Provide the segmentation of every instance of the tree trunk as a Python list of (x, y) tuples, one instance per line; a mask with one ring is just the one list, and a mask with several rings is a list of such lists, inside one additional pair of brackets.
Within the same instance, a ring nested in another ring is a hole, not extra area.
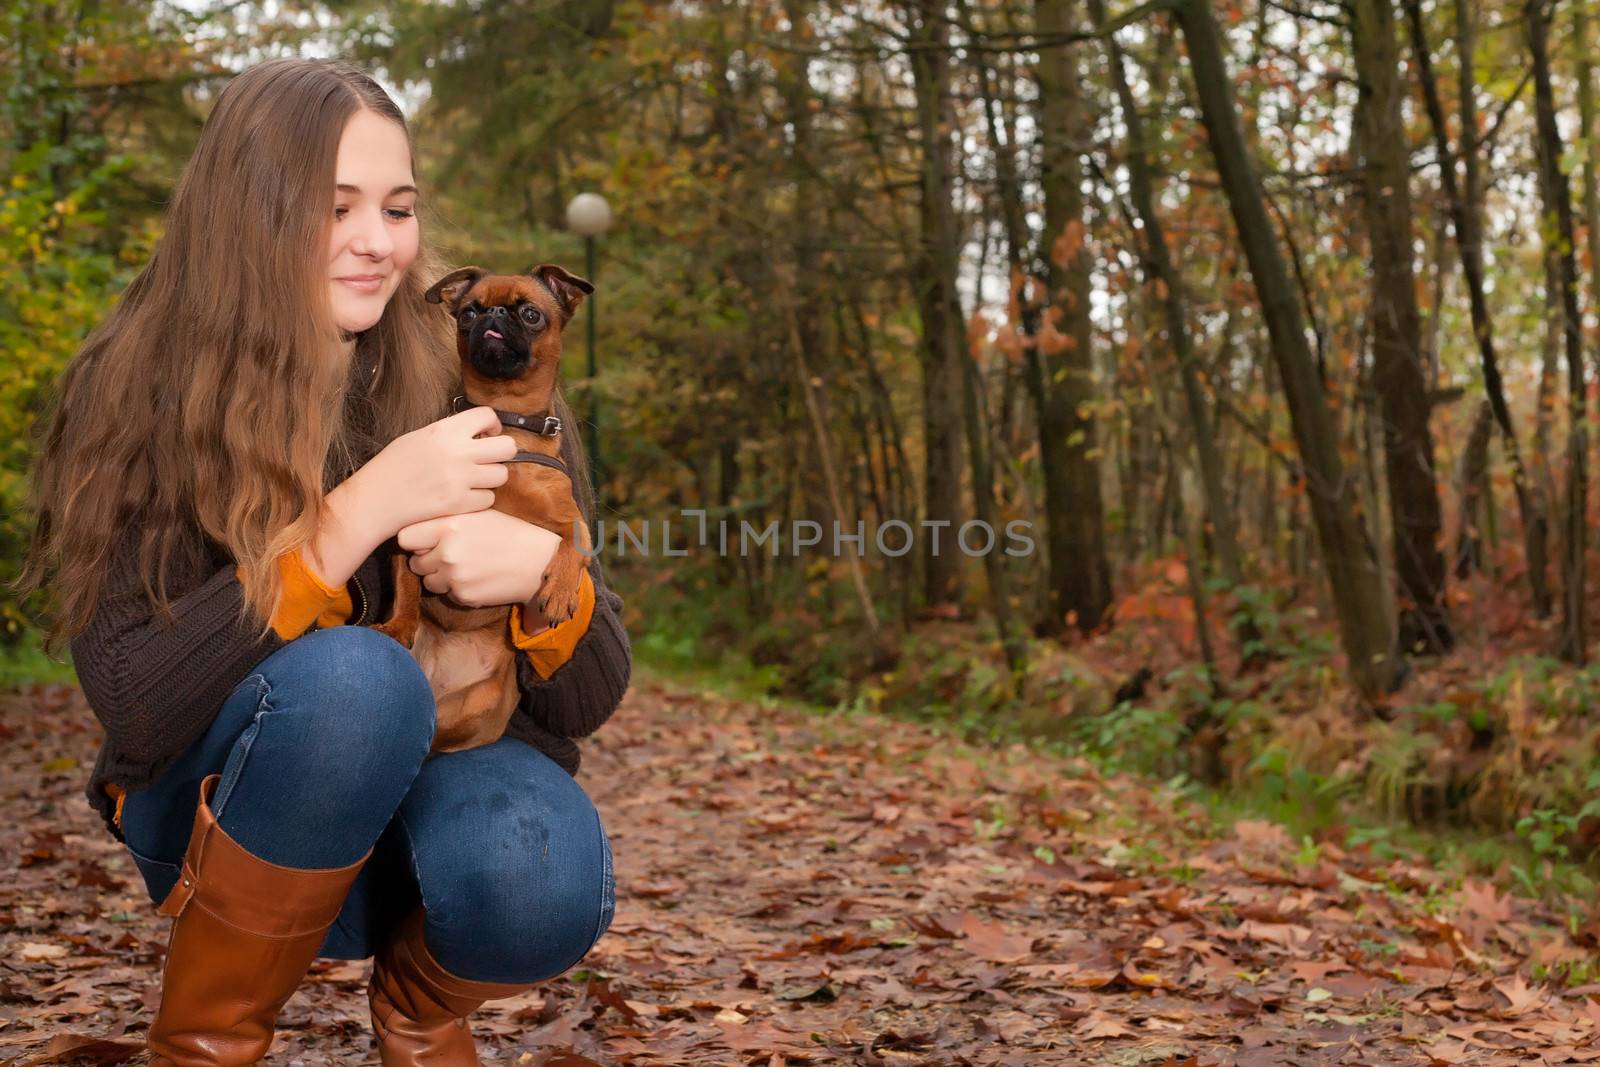
[(1363, 209), (1371, 248), (1373, 383), (1380, 411), (1398, 607), (1398, 641), (1406, 652), (1442, 653), (1454, 645), (1444, 600), (1445, 568), (1441, 547), (1441, 520), (1429, 419), (1430, 409), (1421, 360), (1421, 330), (1415, 290), (1409, 140), (1401, 112), (1402, 90), (1393, 0), (1354, 0), (1351, 23), (1360, 95), (1354, 141), (1360, 150)]
[(1574, 39), (1578, 53), (1578, 85), (1580, 109), (1580, 129), (1589, 133), (1585, 138), (1585, 158), (1583, 170), (1583, 202), (1589, 258), (1591, 307), (1600, 302), (1600, 293), (1596, 289), (1596, 281), (1600, 276), (1600, 177), (1596, 174), (1600, 166), (1600, 145), (1596, 136), (1598, 116), (1595, 99), (1593, 66), (1587, 4), (1574, 5)]
[[(792, 284), (798, 330), (799, 357), (815, 363), (823, 354), (821, 297), (818, 291), (818, 228), (811, 224), (817, 212), (816, 162), (813, 158), (809, 78), (810, 58), (805, 50), (814, 41), (807, 13), (813, 0), (782, 0), (794, 50), (782, 54), (775, 81), (784, 102), (784, 116), (793, 132), (787, 160), (787, 180), (793, 191), (791, 222), (784, 237), (789, 246), (776, 249), (779, 260), (791, 257), (796, 272)], [(843, 518), (834, 509), (834, 486), (816, 486), (818, 470), (810, 466), (800, 471), (803, 517), (819, 522), (829, 531), (832, 523)], [(810, 419), (817, 399), (806, 379), (799, 380), (804, 410)], [(781, 269), (780, 262), (768, 265), (775, 271)]]
[(1558, 653), (1566, 661), (1582, 665), (1586, 659), (1585, 581), (1587, 458), (1586, 378), (1582, 352), (1573, 213), (1568, 179), (1561, 170), (1562, 142), (1556, 118), (1550, 72), (1547, 41), (1550, 6), (1546, 0), (1529, 0), (1526, 6), (1526, 26), (1534, 72), (1539, 152), (1545, 208), (1545, 225), (1540, 227), (1546, 241), (1558, 243), (1559, 274), (1549, 281), (1561, 289), (1568, 376), (1568, 462), (1562, 559), (1563, 591), (1563, 623)]
[[(855, 327), (861, 352), (860, 365), (865, 371), (879, 438), (883, 441), (885, 494), (891, 513), (885, 518), (902, 517), (912, 514), (915, 505), (911, 466), (904, 449), (904, 432), (894, 410), (887, 385), (880, 370), (860, 299), (852, 293), (849, 298), (850, 319)], [(901, 627), (908, 625), (913, 612), (913, 590), (915, 579), (914, 557), (907, 553), (889, 559), (886, 564), (896, 596)]]
[(934, 527), (921, 530), (925, 580), (924, 593), (927, 604), (957, 601), (961, 595), (961, 555), (954, 542), (963, 517), (961, 494), (961, 366), (965, 321), (957, 288), (959, 241), (953, 199), (953, 131), (958, 127), (950, 95), (949, 26), (941, 0), (910, 0), (906, 6), (910, 63), (914, 74), (917, 119), (921, 150), (921, 185), (918, 244), (911, 272), (922, 324), (925, 520)]
[(1433, 222), (1433, 242), (1436, 259), (1433, 280), (1431, 307), (1426, 331), (1425, 352), (1425, 379), (1430, 389), (1438, 388), (1441, 383), (1440, 351), (1441, 347), (1443, 314), (1449, 290), (1449, 281), (1454, 269), (1455, 247), (1449, 238), (1449, 223), (1448, 212), (1440, 197), (1431, 197), (1428, 213)]
[(1493, 427), (1491, 404), (1484, 399), (1476, 410), (1467, 441), (1460, 460), (1458, 478), (1458, 492), (1460, 524), (1457, 540), (1455, 571), (1457, 578), (1466, 578), (1473, 570), (1483, 568), (1483, 552), (1478, 513), (1487, 493), (1488, 448)]
[[(983, 558), (992, 614), (1008, 669), (1011, 697), (1019, 692), (1027, 671), (1027, 635), (1014, 625), (1006, 563), (1008, 558), (1001, 547), (1002, 530), (995, 501), (995, 480), (989, 443), (993, 440), (988, 425), (985, 396), (979, 380), (978, 363), (973, 353), (964, 348), (961, 361), (963, 384), (963, 418), (973, 483), (974, 508), (977, 518), (987, 530)], [(980, 253), (977, 276), (979, 280), (978, 304), (982, 303), (981, 281), (987, 264), (988, 242), (986, 236)]]
[[(1099, 626), (1111, 604), (1111, 578), (1104, 545), (1104, 516), (1098, 460), (1097, 428), (1090, 411), (1096, 397), (1091, 348), (1088, 258), (1082, 194), (1081, 140), (1090, 126), (1071, 49), (1059, 45), (1041, 50), (1036, 69), (1039, 96), (1040, 184), (1044, 198), (1044, 237), (1051, 302), (1037, 344), (1030, 348), (1029, 383), (1038, 414), (1049, 545), (1049, 609), (1041, 627), (1047, 632), (1058, 632), (1070, 616), (1085, 634)], [(1071, 0), (1037, 0), (1037, 32), (1042, 36), (1063, 35), (1075, 28)]]
[(1380, 704), (1402, 684), (1406, 673), (1379, 585), (1376, 563), (1367, 547), (1354, 506), (1352, 485), (1341, 461), (1330, 415), (1306, 338), (1303, 315), (1269, 219), (1238, 120), (1231, 78), (1226, 68), (1222, 37), (1206, 0), (1182, 0), (1175, 8), (1189, 48), (1191, 69), (1210, 144), (1251, 271), (1278, 365), (1306, 478), (1310, 506), (1353, 684), (1369, 703)]
[[(1419, 0), (1406, 0), (1412, 43), (1440, 165), (1440, 181), (1450, 207), (1455, 235), (1461, 254), (1461, 266), (1467, 285), (1474, 332), (1479, 344), (1486, 391), (1511, 464), (1513, 484), (1523, 522), (1524, 543), (1534, 615), (1545, 619), (1551, 612), (1551, 601), (1546, 579), (1547, 519), (1530, 486), (1498, 365), (1484, 285), (1478, 217), (1476, 128), (1472, 110), (1471, 41), (1471, 10), (1465, 0), (1457, 0), (1458, 46), (1462, 64), (1463, 153), (1467, 183), (1466, 196), (1457, 187), (1455, 155), (1450, 146)], [(1492, 509), (1492, 498), (1485, 504)]]
[[(820, 351), (821, 300), (816, 291), (818, 268), (817, 229), (808, 223), (815, 215), (812, 178), (816, 163), (811, 158), (810, 61), (804, 49), (811, 39), (807, 10), (810, 0), (785, 0), (785, 13), (797, 45), (780, 74), (779, 83), (794, 133), (790, 170), (794, 191), (793, 256), (793, 280), (789, 279), (783, 265), (773, 264), (800, 389), (809, 416), (828, 513), (824, 537), (829, 538), (844, 525), (844, 508), (830, 433), (820, 394), (820, 380), (811, 371), (811, 354)], [(867, 587), (862, 559), (865, 544), (855, 551), (843, 550), (860, 612), (877, 660), (889, 660), (873, 597)]]
[[(1112, 80), (1127, 131), (1127, 156), (1133, 207), (1142, 225), (1143, 242), (1139, 249), (1147, 281), (1166, 315), (1168, 341), (1175, 353), (1201, 486), (1211, 544), (1226, 582), (1236, 588), (1245, 584), (1233, 509), (1227, 505), (1223, 463), (1188, 320), (1187, 302), (1182, 280), (1171, 257), (1163, 224), (1156, 210), (1154, 186), (1147, 159), (1143, 122), (1126, 76), (1123, 52), (1114, 34), (1106, 34)], [(1246, 667), (1257, 665), (1262, 647), (1260, 631), (1247, 614), (1243, 616), (1236, 636)], [(1160, 419), (1165, 420), (1164, 385), (1150, 360), (1151, 390)], [(1096, 26), (1104, 26), (1106, 21), (1103, 0), (1090, 0)], [(1189, 457), (1176, 441), (1168, 441), (1175, 459), (1187, 466)], [(1200, 557), (1191, 557), (1190, 567), (1199, 566)]]

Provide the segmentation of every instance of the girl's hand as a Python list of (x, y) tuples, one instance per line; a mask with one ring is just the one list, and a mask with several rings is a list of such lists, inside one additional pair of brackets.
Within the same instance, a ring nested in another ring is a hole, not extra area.
[(439, 420), (396, 438), (348, 479), (360, 485), (364, 513), (372, 517), (380, 533), (378, 543), (405, 526), (426, 520), (492, 508), (496, 489), (510, 478), (505, 462), (518, 452), (516, 441), (505, 433), (491, 406), (476, 406)]
[(432, 592), (446, 594), (465, 608), (527, 603), (537, 594), (547, 565), (562, 540), (560, 535), (496, 510), (487, 509), (429, 519), (402, 527), (396, 536), (400, 546), (411, 554), (409, 566)]

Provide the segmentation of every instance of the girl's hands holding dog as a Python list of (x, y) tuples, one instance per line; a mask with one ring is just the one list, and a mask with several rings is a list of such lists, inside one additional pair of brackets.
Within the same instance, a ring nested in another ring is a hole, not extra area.
[(308, 561), (328, 584), (342, 584), (374, 549), (407, 525), (436, 517), (493, 508), (494, 490), (510, 477), (504, 462), (516, 456), (515, 439), (499, 431), (502, 427), (491, 406), (476, 406), (399, 436), (325, 496), (323, 517), (312, 543)]
[(519, 447), (510, 435), (500, 432), (502, 426), (492, 407), (479, 405), (439, 420), (396, 438), (349, 479), (361, 479), (360, 492), (371, 508), (378, 534), (374, 547), (407, 525), (432, 518), (491, 509), (495, 498), (494, 489), (504, 484), (510, 476), (504, 462), (513, 458)]
[(410, 552), (409, 568), (422, 577), (422, 584), (430, 591), (448, 595), (463, 607), (497, 606), (529, 602), (539, 591), (545, 570), (563, 539), (560, 535), (497, 510), (490, 509), (429, 519), (400, 528), (397, 539), (401, 548)]

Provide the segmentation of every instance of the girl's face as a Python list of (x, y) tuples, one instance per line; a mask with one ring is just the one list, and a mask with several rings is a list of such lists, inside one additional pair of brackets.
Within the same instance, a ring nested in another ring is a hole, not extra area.
[(329, 224), (328, 272), (330, 300), (337, 324), (346, 331), (361, 332), (377, 323), (403, 274), (418, 254), (419, 226), (415, 213), (417, 195), (406, 134), (397, 123), (362, 108), (349, 119), (341, 136), (336, 165), (337, 188), (333, 218)]

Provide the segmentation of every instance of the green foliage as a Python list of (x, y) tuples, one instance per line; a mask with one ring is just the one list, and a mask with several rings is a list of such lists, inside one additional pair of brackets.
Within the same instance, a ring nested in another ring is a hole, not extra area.
[(1346, 845), (1351, 848), (1368, 848), (1373, 856), (1381, 862), (1387, 862), (1400, 856), (1402, 851), (1395, 846), (1393, 827), (1386, 825), (1373, 825), (1352, 828), (1346, 836)]
[(1231, 585), (1223, 576), (1214, 576), (1205, 583), (1208, 593), (1216, 602), (1227, 603), (1231, 598), (1231, 608), (1226, 617), (1228, 632), (1236, 638), (1252, 626), (1258, 636), (1238, 643), (1239, 655), (1246, 658), (1260, 654), (1276, 657), (1297, 657), (1312, 656), (1333, 648), (1331, 638), (1308, 627), (1301, 613), (1284, 610), (1284, 588), (1249, 584)]
[(1248, 765), (1247, 788), (1251, 790), (1253, 802), (1274, 819), (1294, 828), (1308, 830), (1324, 828), (1336, 822), (1342, 814), (1344, 803), (1355, 793), (1356, 785), (1347, 775), (1323, 775), (1304, 767), (1287, 747), (1270, 743)]
[[(128, 170), (131, 161), (119, 155), (96, 167), (62, 197), (53, 190), (52, 175), (60, 163), (60, 150), (48, 141), (38, 141), (15, 159), (0, 198), (0, 644), (15, 644), (42, 605), (15, 603), (8, 586), (18, 573), (33, 519), (27, 505), (27, 472), (32, 460), (32, 432), (50, 389), (91, 328), (104, 316), (120, 288), (117, 277), (119, 257), (103, 251), (104, 201), (111, 186)], [(120, 256), (124, 262), (142, 262), (153, 239), (152, 233), (131, 235)]]
[(1100, 715), (1078, 717), (1070, 725), (1079, 752), (1113, 769), (1167, 775), (1175, 773), (1181, 764), (1179, 749), (1184, 730), (1181, 718), (1171, 710), (1123, 703)]
[(1566, 861), (1571, 852), (1565, 842), (1567, 836), (1576, 832), (1580, 821), (1580, 817), (1546, 809), (1540, 809), (1519, 820), (1516, 825), (1516, 833), (1528, 842), (1536, 856)]
[(1567, 988), (1594, 985), (1600, 978), (1600, 963), (1592, 959), (1565, 959), (1548, 964), (1536, 963), (1529, 969), (1534, 981), (1552, 981)]
[(1271, 590), (1257, 585), (1245, 584), (1231, 586), (1220, 576), (1206, 582), (1212, 596), (1230, 592), (1234, 599), (1234, 609), (1227, 620), (1230, 633), (1238, 635), (1252, 625), (1260, 637), (1239, 644), (1240, 656), (1247, 658), (1261, 653), (1276, 652), (1289, 642), (1285, 630), (1287, 622), (1277, 605), (1277, 595)]
[(669, 586), (656, 586), (637, 599), (642, 627), (630, 639), (637, 658), (659, 669), (715, 677), (720, 686), (746, 696), (764, 695), (780, 690), (784, 677), (778, 663), (756, 664), (747, 650), (715, 638), (721, 622), (717, 612), (727, 601), (702, 602), (686, 597)]
[(0, 645), (0, 691), (29, 685), (50, 683), (71, 684), (76, 683), (76, 674), (70, 662), (70, 653), (67, 653), (67, 662), (58, 661), (46, 655), (42, 647), (41, 632), (30, 628), (23, 631), (22, 637), (16, 642)]
[(1418, 734), (1398, 723), (1384, 725), (1380, 730), (1367, 767), (1366, 792), (1381, 812), (1391, 817), (1401, 817), (1408, 811), (1408, 798), (1412, 789), (1429, 781), (1422, 767), (1429, 752), (1439, 744), (1438, 739), (1430, 734)]

